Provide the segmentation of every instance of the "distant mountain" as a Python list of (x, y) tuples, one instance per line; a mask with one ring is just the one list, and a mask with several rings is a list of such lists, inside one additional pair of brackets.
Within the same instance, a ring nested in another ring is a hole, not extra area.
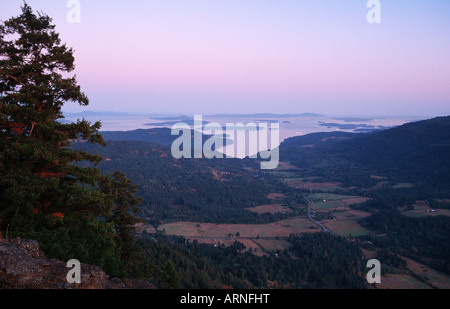
[[(133, 141), (146, 142), (158, 144), (166, 146), (171, 146), (172, 144), (180, 135), (171, 135), (171, 128), (153, 128), (151, 129), (139, 129), (128, 131), (104, 131), (100, 132), (103, 137), (105, 141)], [(223, 141), (224, 145), (232, 144), (232, 140), (228, 139), (226, 134), (223, 134)], [(191, 129), (191, 142), (192, 140), (191, 148), (194, 149), (194, 133)], [(202, 134), (203, 143), (213, 135)]]
[(388, 127), (380, 125), (376, 126), (370, 125), (363, 123), (356, 123), (358, 124), (348, 123), (343, 124), (337, 123), (332, 123), (319, 121), (319, 126), (324, 126), (330, 128), (334, 127), (340, 130), (352, 130), (355, 132), (366, 133), (380, 130), (384, 130), (393, 127)]
[(171, 130), (167, 128), (154, 128), (150, 129), (140, 129), (129, 131), (104, 131), (100, 132), (102, 135), (105, 141), (141, 141), (155, 143), (168, 146), (172, 144), (173, 142), (178, 136), (171, 135)]
[[(262, 113), (255, 113), (251, 114), (216, 114), (203, 117), (206, 118), (224, 118), (231, 119), (235, 118), (240, 119), (244, 118), (247, 119), (259, 119), (259, 121), (264, 122), (275, 123), (279, 122), (279, 119), (287, 118), (304, 117), (324, 117), (323, 115), (311, 113), (295, 114), (284, 114)], [(157, 116), (149, 118), (155, 120), (167, 120), (163, 122), (153, 123), (147, 123), (144, 125), (151, 126), (166, 126), (166, 127), (175, 125), (177, 123), (182, 122), (187, 124), (190, 126), (194, 126), (194, 118), (182, 115), (183, 116)], [(207, 123), (207, 120), (202, 122)], [(289, 123), (284, 121), (283, 123)]]
[(186, 115), (182, 115), (180, 116), (154, 116), (150, 117), (150, 119), (157, 120), (165, 120), (169, 121), (182, 120), (189, 120), (193, 119), (193, 117), (185, 116)]
[(209, 116), (207, 117), (213, 117), (217, 118), (222, 117), (246, 118), (283, 118), (304, 117), (324, 117), (324, 115), (312, 113), (292, 114), (284, 114), (264, 113), (255, 113), (251, 114), (217, 114)]
[(103, 116), (115, 117), (128, 116), (132, 116), (141, 115), (138, 113), (116, 112), (110, 111), (101, 112), (89, 111), (82, 111), (84, 112), (74, 113), (64, 113), (65, 118), (66, 117), (84, 117)]
[(323, 174), (346, 177), (355, 172), (359, 174), (371, 175), (377, 174), (412, 182), (441, 187), (450, 186), (450, 117), (440, 117), (432, 119), (409, 123), (390, 129), (369, 133), (323, 133), (306, 136), (289, 138), (280, 145), (280, 159), (288, 160), (299, 167), (312, 170)]
[[(289, 114), (263, 113), (239, 114), (216, 114), (205, 116), (207, 118), (229, 117), (240, 118), (257, 118), (261, 117), (272, 118), (279, 118), (302, 117), (324, 117), (324, 115), (313, 113)], [(101, 112), (91, 111), (85, 111), (77, 113), (64, 113), (64, 117), (75, 117), (108, 116), (112, 117), (129, 116), (141, 116), (146, 114), (138, 113), (123, 112), (105, 111)], [(189, 116), (183, 115), (170, 115), (152, 114), (148, 114), (149, 119), (170, 121), (171, 120), (189, 120), (194, 118)]]

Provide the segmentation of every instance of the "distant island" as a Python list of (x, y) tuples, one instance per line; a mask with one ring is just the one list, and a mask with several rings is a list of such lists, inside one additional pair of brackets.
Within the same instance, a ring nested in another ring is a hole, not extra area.
[(349, 117), (342, 117), (340, 118), (334, 118), (334, 120), (340, 120), (346, 122), (369, 122), (375, 119), (373, 118), (367, 118)]
[(64, 113), (65, 118), (66, 117), (83, 117), (102, 116), (118, 117), (125, 116), (134, 116), (141, 115), (138, 113), (123, 112), (105, 111), (101, 112), (93, 111), (82, 111), (84, 112), (72, 113)]
[[(90, 117), (97, 116), (120, 117), (145, 116), (152, 120), (172, 121), (179, 120), (192, 120), (193, 116), (170, 114), (172, 115), (138, 113), (136, 112), (127, 112), (105, 111), (85, 111), (81, 112), (75, 113), (68, 112), (64, 113), (64, 117), (70, 118), (77, 117)], [(276, 118), (284, 118), (307, 117), (325, 117), (325, 115), (314, 113), (288, 114), (263, 113), (241, 114), (226, 114), (224, 113), (222, 114), (204, 115), (205, 118), (232, 118), (262, 118), (260, 119), (269, 118), (271, 119)]]
[[(278, 119), (282, 118), (309, 117), (325, 117), (324, 115), (312, 113), (292, 114), (284, 114), (262, 113), (254, 113), (252, 114), (223, 114), (205, 115), (204, 118), (222, 118), (257, 119), (262, 122), (279, 123)], [(164, 120), (166, 121), (155, 123), (149, 123), (143, 124), (149, 126), (168, 126), (173, 125), (181, 121), (191, 126), (194, 125), (194, 121), (193, 117), (183, 115), (179, 116), (156, 116), (148, 118), (154, 120)], [(291, 123), (288, 121), (282, 121), (282, 123)]]
[(370, 132), (379, 130), (383, 130), (395, 127), (393, 126), (389, 127), (380, 125), (376, 126), (368, 125), (363, 123), (357, 124), (349, 124), (331, 123), (320, 121), (317, 123), (321, 126), (324, 126), (330, 128), (336, 128), (340, 130), (352, 130), (355, 132)]
[(247, 118), (284, 118), (303, 117), (324, 117), (324, 115), (320, 114), (313, 113), (291, 114), (286, 114), (264, 113), (254, 113), (252, 114), (217, 114), (209, 116), (210, 117), (226, 117)]

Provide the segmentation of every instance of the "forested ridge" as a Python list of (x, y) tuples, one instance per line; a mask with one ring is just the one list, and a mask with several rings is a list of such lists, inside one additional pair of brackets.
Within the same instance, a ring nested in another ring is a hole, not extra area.
[[(407, 256), (439, 270), (449, 273), (450, 240), (449, 235), (450, 220), (449, 216), (417, 217), (412, 218), (404, 215), (401, 210), (414, 210), (417, 201), (424, 201), (429, 209), (437, 208), (446, 209), (448, 205), (450, 177), (450, 117), (438, 117), (432, 119), (409, 123), (395, 128), (370, 133), (358, 134), (337, 132), (312, 134), (302, 137), (295, 137), (287, 140), (279, 147), (283, 157), (299, 168), (299, 175), (314, 175), (320, 177), (315, 181), (340, 181), (343, 187), (356, 187), (350, 191), (371, 198), (367, 201), (350, 207), (369, 212), (373, 214), (359, 222), (373, 233), (361, 238), (371, 241), (378, 248), (392, 252), (401, 256)], [(405, 181), (407, 186), (397, 185)]]
[(381, 237), (371, 236), (365, 237), (377, 246), (414, 259), (450, 275), (450, 217), (446, 216), (426, 217), (410, 218), (403, 215), (396, 209), (390, 209), (377, 212), (361, 222), (364, 226), (381, 234), (387, 236)]
[(269, 214), (261, 215), (250, 212), (246, 208), (271, 203), (266, 195), (274, 191), (290, 189), (271, 175), (263, 175), (257, 166), (257, 162), (234, 159), (173, 159), (169, 147), (154, 143), (139, 141), (107, 141), (107, 147), (96, 146), (84, 143), (75, 143), (71, 148), (88, 152), (101, 154), (105, 159), (97, 165), (106, 175), (116, 169), (127, 175), (138, 188), (138, 194), (142, 199), (141, 207), (143, 215), (149, 217), (153, 225), (162, 222), (181, 221), (186, 220), (204, 222), (227, 223), (265, 223), (273, 221), (279, 218)]
[(145, 262), (141, 265), (145, 270), (139, 269), (139, 273), (144, 273), (153, 282), (163, 287), (182, 288), (239, 288), (243, 289), (254, 288), (336, 288), (359, 289), (368, 288), (367, 282), (364, 277), (365, 271), (365, 261), (357, 244), (349, 242), (343, 238), (337, 238), (326, 233), (317, 233), (290, 237), (289, 241), (293, 246), (289, 249), (275, 252), (267, 256), (256, 256), (249, 252), (243, 252), (245, 248), (240, 242), (236, 241), (233, 245), (216, 247), (204, 244), (199, 244), (195, 241), (186, 245), (185, 240), (181, 238), (169, 238), (159, 235), (156, 239), (142, 238), (139, 242)]
[(448, 190), (450, 183), (450, 117), (438, 117), (431, 119), (408, 123), (401, 126), (386, 130), (360, 134), (337, 132), (312, 134), (305, 136), (289, 138), (281, 144), (280, 150), (282, 158), (301, 168), (306, 175), (313, 175), (341, 181), (350, 186), (366, 187), (376, 184), (376, 180), (370, 177), (376, 175), (400, 182), (412, 182), (427, 189), (435, 191), (440, 190), (443, 195)]

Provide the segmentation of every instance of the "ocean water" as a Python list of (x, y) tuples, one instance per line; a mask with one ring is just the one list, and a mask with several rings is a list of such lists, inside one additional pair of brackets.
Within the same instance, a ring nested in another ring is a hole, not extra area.
[[(392, 116), (324, 116), (320, 115), (314, 116), (304, 116), (282, 115), (265, 114), (261, 115), (201, 116), (204, 125), (214, 123), (216, 128), (220, 129), (228, 136), (227, 145), (220, 146), (224, 141), (219, 137), (215, 146), (218, 151), (229, 157), (243, 158), (247, 156), (251, 156), (263, 150), (268, 150), (269, 160), (276, 160), (278, 155), (276, 147), (286, 139), (291, 137), (304, 135), (317, 132), (328, 132), (339, 131), (361, 133), (386, 129), (405, 124), (405, 123), (425, 119), (420, 117)], [(176, 123), (184, 123), (194, 130), (194, 116), (166, 116), (132, 115), (109, 113), (104, 114), (98, 113), (88, 113), (83, 116), (75, 115), (66, 117), (65, 121), (75, 121), (83, 118), (92, 123), (99, 121), (103, 124), (100, 131), (128, 131), (140, 129), (162, 128), (160, 127), (173, 128)], [(237, 129), (239, 124), (245, 126), (253, 123), (258, 131), (265, 124), (269, 130), (251, 136), (248, 129), (244, 130), (244, 135), (237, 133), (243, 129)], [(236, 130), (227, 131), (227, 125), (236, 125)], [(202, 149), (204, 155), (207, 150)], [(230, 135), (232, 138), (233, 142), (230, 142)]]
[[(403, 116), (372, 116), (368, 115), (356, 116), (347, 116), (339, 115), (335, 116), (291, 117), (287, 115), (278, 116), (274, 115), (259, 117), (252, 116), (246, 117), (245, 115), (239, 116), (234, 115), (226, 116), (205, 116), (202, 117), (204, 123), (210, 123), (212, 122), (220, 124), (225, 132), (226, 124), (229, 123), (235, 124), (240, 123), (246, 125), (253, 122), (258, 128), (261, 123), (267, 123), (269, 127), (273, 123), (279, 123), (279, 141), (281, 142), (286, 138), (318, 132), (330, 132), (334, 131), (357, 132), (368, 132), (374, 130), (385, 129), (401, 125), (410, 122), (426, 119), (425, 117)], [(183, 122), (189, 125), (193, 128), (191, 121), (185, 117), (178, 119), (174, 116), (130, 115), (116, 115), (96, 113), (85, 115), (70, 115), (65, 118), (66, 121), (75, 121), (83, 118), (93, 123), (99, 120), (102, 124), (101, 131), (128, 131), (138, 129), (146, 129), (162, 127), (172, 128), (175, 123)], [(186, 116), (194, 119), (194, 115), (190, 116)]]

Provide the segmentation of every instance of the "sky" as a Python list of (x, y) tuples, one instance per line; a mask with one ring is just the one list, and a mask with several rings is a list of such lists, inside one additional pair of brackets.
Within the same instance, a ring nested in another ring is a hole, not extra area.
[[(267, 113), (301, 113), (308, 112), (338, 115), (407, 115), (436, 116), (450, 114), (450, 0), (381, 0), (380, 23), (369, 23), (366, 16), (373, 8), (367, 6), (368, 0), (73, 0), (27, 0), (31, 7), (52, 17), (62, 40), (75, 50), (76, 77), (82, 89), (90, 100), (90, 106), (81, 108), (70, 102), (63, 107), (64, 112), (103, 111), (162, 114)], [(0, 21), (19, 15), (23, 0), (0, 0)], [(70, 17), (80, 17), (73, 23)], [(81, 10), (75, 12), (78, 3)]]

